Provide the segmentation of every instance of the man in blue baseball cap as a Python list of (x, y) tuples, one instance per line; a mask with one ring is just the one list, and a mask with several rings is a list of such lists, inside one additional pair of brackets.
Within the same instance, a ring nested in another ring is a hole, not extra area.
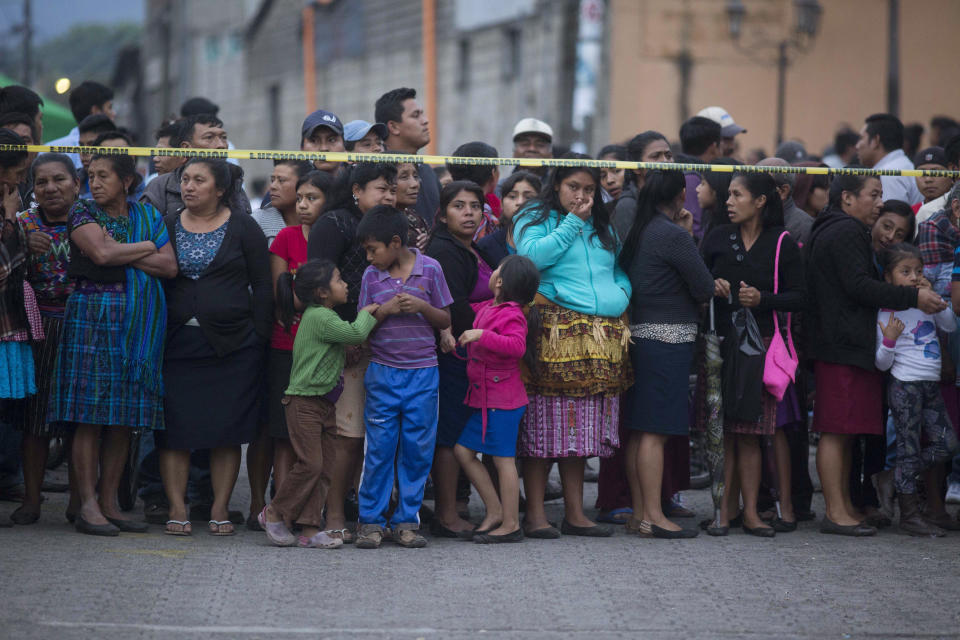
[[(323, 110), (317, 110), (308, 115), (304, 121), (302, 127), (300, 148), (304, 151), (333, 152), (342, 152), (346, 151), (344, 143), (344, 127), (340, 119), (331, 112)], [(334, 173), (341, 163), (316, 160), (313, 164), (319, 170)]]
[(344, 125), (344, 144), (347, 151), (354, 151), (358, 153), (383, 153), (385, 149), (385, 141), (388, 135), (387, 126), (381, 123), (372, 123), (362, 120), (354, 120)]

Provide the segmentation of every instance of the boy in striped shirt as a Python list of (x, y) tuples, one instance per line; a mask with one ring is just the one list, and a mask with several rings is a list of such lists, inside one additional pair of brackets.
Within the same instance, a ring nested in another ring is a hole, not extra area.
[(450, 327), (449, 305), (453, 303), (441, 267), (436, 261), (406, 246), (407, 224), (402, 213), (390, 205), (379, 205), (368, 211), (358, 225), (357, 235), (370, 263), (362, 279), (358, 305), (379, 304), (375, 317), (379, 323), (370, 337), (371, 361), (365, 376), (366, 401), (364, 417), (366, 436), (364, 465), (359, 494), (359, 534), (356, 543), (359, 548), (378, 548), (381, 541), (394, 480), (394, 463), (399, 487), (399, 502), (391, 519), (394, 540), (405, 547), (424, 547), (427, 541), (419, 534), (419, 515), (426, 479), (431, 467), (435, 444), (438, 413), (438, 375), (435, 332)]

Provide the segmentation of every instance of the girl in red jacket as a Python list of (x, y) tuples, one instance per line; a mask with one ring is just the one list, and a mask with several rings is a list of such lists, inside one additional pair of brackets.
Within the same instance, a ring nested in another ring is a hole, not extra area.
[[(465, 426), (454, 451), (456, 458), (485, 503), (486, 515), (474, 533), (473, 541), (479, 543), (519, 542), (524, 538), (518, 515), (519, 483), (515, 460), (519, 425), (528, 401), (519, 366), (520, 358), (535, 351), (527, 346), (535, 331), (528, 332), (528, 325), (523, 308), (531, 303), (538, 289), (540, 276), (532, 261), (523, 256), (512, 255), (505, 258), (491, 275), (489, 285), (495, 298), (477, 307), (473, 328), (464, 332), (459, 339), (461, 345), (471, 344), (467, 369), (469, 385), (465, 403), (475, 410)], [(475, 455), (478, 451), (492, 456), (498, 473), (500, 497), (487, 470)]]

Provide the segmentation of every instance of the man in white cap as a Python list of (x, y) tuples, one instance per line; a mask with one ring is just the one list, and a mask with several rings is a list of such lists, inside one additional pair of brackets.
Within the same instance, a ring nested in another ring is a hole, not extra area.
[[(522, 158), (547, 159), (553, 158), (553, 130), (547, 123), (535, 118), (523, 118), (515, 126), (513, 132), (513, 158)], [(546, 175), (546, 167), (523, 167), (523, 170), (529, 171), (541, 176)]]
[(729, 113), (721, 107), (717, 106), (711, 106), (701, 110), (697, 115), (703, 117), (711, 119), (721, 125), (722, 131), (721, 156), (728, 157), (734, 157), (737, 146), (735, 140), (736, 135), (748, 132), (745, 128), (737, 124)]

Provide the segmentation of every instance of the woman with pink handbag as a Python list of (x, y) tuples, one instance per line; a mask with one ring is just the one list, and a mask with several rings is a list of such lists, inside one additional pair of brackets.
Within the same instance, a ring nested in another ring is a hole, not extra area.
[[(726, 535), (729, 521), (735, 519), (740, 492), (743, 496), (742, 528), (746, 533), (763, 537), (773, 537), (777, 531), (792, 531), (797, 527), (789, 493), (790, 468), (787, 442), (784, 432), (776, 430), (778, 402), (785, 398), (795, 374), (797, 359), (790, 335), (789, 315), (782, 324), (777, 312), (801, 311), (804, 301), (804, 275), (799, 248), (783, 227), (782, 203), (772, 176), (764, 173), (738, 173), (731, 182), (727, 204), (731, 224), (715, 227), (704, 240), (701, 248), (706, 264), (714, 276), (719, 334), (729, 334), (733, 312), (743, 308), (752, 313), (767, 347), (764, 374), (751, 383), (762, 389), (762, 406), (758, 419), (746, 419), (742, 416), (725, 415), (725, 480), (728, 490), (720, 521), (707, 531), (713, 535)], [(762, 521), (756, 509), (762, 468), (760, 440), (762, 436), (774, 436), (781, 482), (781, 516), (770, 526)]]

